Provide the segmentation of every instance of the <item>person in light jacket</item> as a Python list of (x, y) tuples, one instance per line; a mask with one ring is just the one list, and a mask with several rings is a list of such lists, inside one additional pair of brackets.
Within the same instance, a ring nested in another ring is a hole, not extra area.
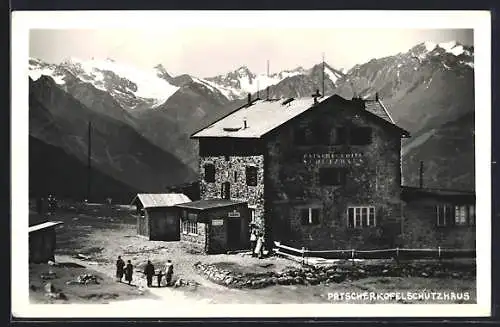
[(259, 259), (262, 258), (263, 255), (264, 239), (263, 233), (260, 233), (257, 239), (257, 242), (256, 247), (254, 252), (258, 257)]
[(252, 255), (252, 257), (256, 257), (255, 250), (257, 242), (257, 233), (254, 227), (253, 226), (251, 232), (250, 236), (250, 240)]

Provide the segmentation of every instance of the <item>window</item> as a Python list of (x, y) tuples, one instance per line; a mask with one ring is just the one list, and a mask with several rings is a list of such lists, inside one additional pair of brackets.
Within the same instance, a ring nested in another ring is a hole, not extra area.
[(320, 168), (319, 171), (319, 177), (320, 185), (330, 186), (334, 186), (341, 185), (345, 184), (346, 174), (346, 169), (340, 168)]
[(348, 207), (348, 227), (351, 228), (372, 227), (376, 226), (375, 207), (369, 206), (364, 206), (360, 207)]
[(476, 214), (475, 213), (475, 207), (476, 206), (473, 205), (469, 206), (468, 219), (469, 217), (469, 225), (473, 226), (474, 225), (475, 225)]
[(439, 227), (450, 226), (454, 225), (461, 226), (470, 226), (475, 225), (475, 206), (471, 205), (436, 205), (436, 225)]
[(356, 127), (351, 129), (350, 138), (351, 144), (354, 145), (366, 145), (371, 143), (372, 139), (372, 129), (369, 127)]
[(307, 145), (308, 143), (308, 134), (305, 128), (297, 128), (294, 133), (294, 143), (297, 145)]
[(306, 208), (300, 210), (301, 218), (302, 225), (314, 225), (319, 224), (319, 219), (320, 209), (318, 208)]
[(348, 133), (348, 129), (344, 127), (340, 127), (333, 130), (332, 129), (331, 138), (331, 143), (335, 145), (342, 145), (347, 143)]
[(466, 225), (467, 223), (467, 206), (455, 206), (455, 224), (458, 225)]
[(246, 168), (246, 184), (249, 186), (256, 186), (257, 184), (257, 167), (249, 166), (247, 167)]
[(197, 226), (197, 222), (195, 221), (186, 220), (182, 221), (182, 233), (185, 234), (198, 234)]
[(206, 182), (210, 183), (215, 182), (215, 168), (214, 164), (205, 164), (204, 167), (204, 178)]
[(234, 173), (234, 181), (236, 184), (238, 176), (238, 175), (237, 171), (234, 171), (233, 175)]

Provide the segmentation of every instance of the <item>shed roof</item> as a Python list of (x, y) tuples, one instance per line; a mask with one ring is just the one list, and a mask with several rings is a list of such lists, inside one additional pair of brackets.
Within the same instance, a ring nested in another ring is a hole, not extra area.
[[(254, 101), (249, 105), (241, 107), (217, 121), (193, 134), (192, 138), (213, 137), (254, 138), (260, 138), (271, 131), (303, 113), (308, 110), (315, 107), (313, 97), (305, 97), (296, 99), (264, 100), (258, 99)], [(405, 134), (409, 133), (400, 128), (395, 124), (386, 108), (380, 100), (359, 100), (364, 102), (365, 110), (360, 107), (358, 111), (367, 113), (374, 118), (400, 130)], [(332, 96), (319, 98), (317, 102), (322, 103), (331, 99), (336, 100), (343, 104), (349, 105), (352, 102), (337, 95)], [(358, 107), (353, 104), (352, 108)]]
[(48, 221), (43, 223), (34, 225), (29, 227), (28, 231), (31, 233), (37, 231), (46, 229), (52, 227), (62, 224), (64, 223), (60, 221)]
[(402, 194), (402, 200), (409, 201), (426, 198), (427, 199), (445, 200), (456, 201), (466, 203), (473, 203), (475, 200), (475, 191), (460, 190), (448, 189), (426, 188), (413, 187), (407, 186), (402, 186), (401, 192)]
[(132, 203), (135, 203), (137, 199), (141, 202), (144, 208), (159, 207), (171, 207), (181, 203), (190, 202), (191, 200), (185, 195), (181, 193), (164, 193), (160, 194), (148, 193), (140, 193), (133, 199)]
[(240, 201), (224, 199), (210, 199), (206, 200), (201, 200), (190, 202), (179, 204), (175, 207), (190, 209), (204, 210), (208, 209), (224, 207), (230, 206), (238, 204), (243, 204), (247, 202), (243, 201)]

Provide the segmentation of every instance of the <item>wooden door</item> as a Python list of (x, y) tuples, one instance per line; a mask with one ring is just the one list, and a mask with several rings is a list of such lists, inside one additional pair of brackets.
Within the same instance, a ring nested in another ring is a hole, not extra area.
[(227, 246), (229, 250), (233, 250), (238, 249), (239, 246), (241, 242), (240, 243), (241, 227), (241, 220), (236, 218), (228, 218), (227, 221)]

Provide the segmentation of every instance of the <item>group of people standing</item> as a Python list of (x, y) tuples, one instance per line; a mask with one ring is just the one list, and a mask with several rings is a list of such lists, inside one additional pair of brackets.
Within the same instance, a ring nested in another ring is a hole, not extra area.
[[(167, 264), (165, 266), (163, 271), (160, 267), (157, 273), (154, 266), (149, 259), (144, 269), (144, 274), (147, 280), (147, 286), (152, 287), (153, 278), (156, 274), (157, 278), (157, 284), (159, 288), (164, 275), (166, 279), (166, 285), (170, 286), (173, 274), (173, 265), (171, 260), (167, 260)], [(116, 264), (116, 277), (120, 283), (125, 275), (125, 281), (130, 285), (132, 281), (133, 277), (133, 266), (130, 260), (128, 260), (126, 266), (123, 259), (119, 255)]]

